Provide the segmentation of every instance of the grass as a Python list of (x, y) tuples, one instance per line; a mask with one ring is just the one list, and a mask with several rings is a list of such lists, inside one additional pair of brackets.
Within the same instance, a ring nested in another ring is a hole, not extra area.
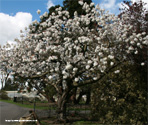
[(67, 108), (67, 110), (71, 110), (78, 111), (83, 111), (90, 110), (90, 108), (78, 108), (70, 107), (72, 108)]
[(41, 125), (47, 125), (47, 123), (43, 121), (41, 121)]
[(101, 125), (101, 124), (89, 121), (77, 121), (72, 124), (74, 125)]
[(79, 116), (73, 117), (69, 116), (67, 117), (69, 122), (64, 124), (65, 123), (61, 124), (60, 123), (58, 124), (57, 119), (56, 117), (52, 117), (48, 118), (40, 119), (41, 125), (56, 125), (54, 124), (58, 125), (103, 125), (104, 124), (100, 124), (98, 121), (92, 120), (87, 119), (90, 117), (86, 117), (84, 118), (83, 116)]
[[(0, 101), (9, 103), (17, 105), (21, 107), (29, 108), (33, 109), (31, 108), (34, 108), (34, 103), (30, 103), (26, 104), (28, 103), (24, 104), (26, 103), (21, 104), (20, 102), (18, 103), (19, 102), (14, 102), (11, 100), (1, 100), (0, 98)], [(48, 107), (46, 106), (40, 106), (36, 104), (35, 108), (38, 109), (48, 109)]]
[[(0, 99), (0, 101), (1, 101), (13, 104), (20, 106), (20, 107), (31, 108), (31, 109), (34, 108), (34, 103), (32, 102), (33, 103), (28, 102), (24, 101), (26, 102), (23, 102), (23, 104), (20, 102), (13, 102), (13, 100), (4, 100)], [(49, 109), (49, 103), (47, 102), (43, 102), (37, 101), (35, 107), (35, 109), (39, 109), (44, 110), (45, 109)], [(72, 107), (74, 106), (70, 107), (72, 106), (67, 106), (67, 110), (76, 111), (81, 111), (90, 110), (90, 107), (86, 106), (87, 107), (80, 106), (82, 107), (78, 106), (79, 107), (76, 106)], [(55, 110), (58, 109), (54, 106), (52, 107), (53, 106), (50, 106), (50, 110)]]

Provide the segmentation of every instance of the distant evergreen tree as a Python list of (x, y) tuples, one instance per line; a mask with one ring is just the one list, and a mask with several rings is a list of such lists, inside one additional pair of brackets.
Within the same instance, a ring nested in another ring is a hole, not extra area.
[[(78, 14), (79, 15), (84, 15), (85, 13), (82, 8), (82, 7), (78, 2), (78, 1), (82, 1), (80, 0), (67, 0), (63, 1), (63, 6), (65, 10), (69, 11), (71, 19), (73, 16), (75, 15), (73, 15), (76, 10)], [(84, 2), (85, 4), (85, 1), (88, 5), (89, 4), (93, 1), (92, 0), (81, 0)]]

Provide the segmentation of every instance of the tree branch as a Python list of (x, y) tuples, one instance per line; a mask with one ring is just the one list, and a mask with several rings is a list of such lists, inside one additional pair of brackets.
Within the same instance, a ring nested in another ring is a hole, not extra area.
[(90, 84), (96, 83), (97, 82), (101, 80), (102, 79), (104, 79), (102, 78), (112, 70), (124, 62), (123, 60), (122, 62), (120, 62), (113, 66), (103, 74), (101, 74), (99, 78), (96, 80), (90, 79), (92, 80), (88, 80), (84, 82), (81, 83), (83, 84), (79, 84), (73, 87), (75, 87), (75, 88), (83, 86)]

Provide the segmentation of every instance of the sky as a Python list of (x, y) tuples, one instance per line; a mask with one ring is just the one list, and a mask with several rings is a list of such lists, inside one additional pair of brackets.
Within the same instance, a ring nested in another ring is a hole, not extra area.
[[(19, 37), (20, 35), (20, 30), (23, 29), (29, 25), (32, 21), (37, 20), (39, 21), (39, 16), (41, 16), (37, 14), (37, 9), (41, 10), (41, 14), (45, 13), (43, 12), (48, 12), (48, 8), (49, 8), (52, 6), (58, 5), (58, 4), (62, 6), (63, 0), (0, 0), (0, 45), (4, 45), (7, 42), (11, 43), (14, 39)], [(114, 13), (115, 15), (119, 14), (119, 7), (121, 7), (121, 2), (122, 4), (123, 0), (92, 0), (95, 4), (99, 4), (101, 8), (103, 8), (110, 11), (110, 13)], [(148, 0), (144, 0), (142, 1), (147, 2)], [(139, 0), (133, 0), (133, 2), (137, 1)], [(148, 4), (146, 7), (147, 7), (148, 10)]]

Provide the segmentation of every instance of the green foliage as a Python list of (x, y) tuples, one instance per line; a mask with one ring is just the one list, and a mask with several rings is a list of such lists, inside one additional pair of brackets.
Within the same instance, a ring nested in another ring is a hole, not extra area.
[(47, 96), (48, 100), (52, 101), (54, 100), (52, 100), (54, 95), (56, 95), (56, 90), (53, 86), (49, 84), (50, 85), (47, 85), (45, 89), (45, 93)]
[(143, 74), (143, 71), (141, 66), (141, 71), (134, 65), (130, 65), (127, 63), (119, 67), (116, 68), (121, 70), (119, 74), (114, 74), (116, 73), (112, 72), (106, 75), (104, 79), (92, 87), (95, 89), (93, 90), (92, 107), (92, 114), (93, 118), (96, 118), (100, 123), (111, 124), (146, 124), (147, 122), (147, 104), (146, 100), (147, 96), (147, 89), (146, 78)]
[(6, 83), (3, 89), (3, 90), (8, 91), (13, 91), (17, 90), (19, 85), (17, 84)]
[(0, 90), (0, 99), (3, 99), (8, 100), (9, 98), (6, 91), (2, 90)]
[(59, 8), (61, 6), (59, 5), (55, 5), (57, 6), (53, 6), (49, 8), (49, 15), (50, 15), (54, 12), (55, 13), (56, 8)]
[(72, 123), (75, 125), (82, 125), (87, 124), (91, 124), (91, 122), (85, 121), (79, 121)]

